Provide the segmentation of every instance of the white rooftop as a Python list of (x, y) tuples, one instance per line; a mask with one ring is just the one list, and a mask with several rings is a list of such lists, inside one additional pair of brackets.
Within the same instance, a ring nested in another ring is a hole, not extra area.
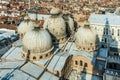
[(41, 73), (42, 73), (44, 69), (36, 65), (29, 62), (28, 63), (24, 65), (21, 69), (23, 71), (35, 77), (36, 78), (38, 78)]
[(48, 72), (45, 72), (41, 78), (38, 80), (59, 80), (59, 78), (55, 76)]
[(61, 71), (63, 68), (67, 59), (69, 56), (69, 54), (65, 53), (58, 53), (58, 54), (54, 56), (47, 68), (49, 70)]

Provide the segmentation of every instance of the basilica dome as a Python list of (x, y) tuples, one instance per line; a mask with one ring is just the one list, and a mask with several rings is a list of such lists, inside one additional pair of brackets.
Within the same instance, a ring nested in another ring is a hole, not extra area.
[(25, 33), (33, 29), (34, 28), (34, 24), (31, 20), (30, 22), (30, 18), (27, 16), (25, 16), (24, 19), (24, 21), (20, 23), (20, 25), (18, 27), (18, 32), (20, 35), (21, 36), (25, 35)]
[(26, 33), (23, 39), (23, 52), (26, 53), (27, 53), (29, 49), (31, 55), (35, 57), (43, 55), (47, 55), (47, 57), (52, 50), (53, 48), (51, 37), (49, 33), (45, 30), (43, 29), (39, 29), (41, 28), (36, 26), (34, 29)]
[[(51, 10), (51, 14), (55, 14), (50, 16), (51, 16), (45, 20), (45, 22), (43, 26), (45, 29), (47, 29), (50, 33), (51, 34), (53, 39), (57, 39), (57, 40), (63, 39), (63, 38), (66, 38), (66, 25), (64, 19), (60, 15), (57, 15), (60, 12), (58, 9), (53, 9)], [(56, 14), (56, 15), (55, 15)]]
[(76, 33), (75, 34), (75, 41), (76, 47), (80, 50), (84, 50), (90, 52), (88, 51), (92, 51), (96, 49), (97, 44), (97, 40), (95, 31), (92, 29), (91, 29), (89, 25), (85, 25), (84, 27), (80, 27)]

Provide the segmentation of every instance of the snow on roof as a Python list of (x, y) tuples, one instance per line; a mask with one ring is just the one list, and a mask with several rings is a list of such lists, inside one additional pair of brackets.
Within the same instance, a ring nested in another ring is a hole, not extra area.
[(6, 32), (0, 35), (3, 36), (6, 38), (11, 37), (11, 35), (14, 35), (15, 33), (10, 32)]
[(10, 61), (23, 60), (24, 60), (21, 56), (22, 51), (22, 47), (14, 47), (16, 48), (12, 47), (12, 49), (9, 49), (12, 51), (8, 51), (5, 55), (6, 56), (1, 57), (4, 58), (6, 60)]
[(95, 63), (96, 59), (97, 58), (95, 58), (88, 53), (84, 51), (72, 50), (74, 51), (70, 52), (71, 55), (76, 56), (82, 56), (86, 58), (92, 62), (93, 63)]
[(16, 47), (11, 47), (1, 58), (1, 59), (5, 59)]
[(15, 41), (13, 44), (15, 44), (17, 46), (22, 46), (22, 41), (20, 40)]
[(91, 24), (96, 24), (105, 25), (106, 23), (106, 18), (109, 22), (109, 25), (120, 25), (120, 21), (119, 23), (120, 19), (120, 16), (116, 15), (112, 15), (104, 14), (98, 14), (92, 13), (94, 14), (91, 14), (88, 20), (90, 23)]
[(59, 80), (59, 78), (52, 74), (48, 72), (45, 72), (41, 78), (38, 80)]
[(42, 73), (44, 69), (32, 63), (28, 62), (28, 63), (24, 65), (21, 69), (22, 71), (26, 72), (26, 73), (31, 75), (35, 77), (36, 78), (38, 78), (41, 73)]
[(5, 38), (5, 37), (1, 35), (0, 36), (0, 40), (6, 39)]
[(49, 70), (54, 70), (61, 71), (63, 68), (67, 59), (69, 56), (69, 54), (65, 53), (58, 53), (58, 54), (54, 56), (47, 68)]
[(15, 30), (5, 29), (7, 28), (0, 28), (0, 33), (1, 31), (6, 32), (13, 32), (14, 34)]
[[(8, 70), (2, 70), (0, 73), (0, 77), (1, 75), (0, 79), (2, 80), (3, 78), (5, 79), (3, 80), (7, 80), (8, 79), (11, 80), (37, 80), (32, 77), (26, 74), (19, 70), (15, 70), (12, 74), (10, 74), (13, 70), (14, 69), (10, 69)], [(8, 76), (8, 74), (9, 74), (9, 75)], [(6, 79), (5, 78), (8, 78)]]
[(60, 59), (59, 57), (59, 60), (56, 65), (54, 70), (61, 71), (63, 68), (67, 59), (69, 56), (67, 53), (61, 53), (64, 55), (61, 55)]
[(74, 50), (78, 50), (76, 47), (75, 43), (73, 42), (68, 42), (67, 46), (66, 44), (65, 50), (70, 52)]
[(5, 47), (1, 49), (0, 50), (0, 57), (6, 53), (11, 47), (10, 45), (9, 45)]
[(7, 31), (4, 31), (0, 30), (0, 34), (2, 34), (6, 32)]
[(53, 57), (53, 58), (47, 68), (47, 69), (52, 70), (54, 69), (54, 67), (58, 61), (58, 60), (60, 56), (57, 56)]
[[(0, 62), (0, 80), (4, 79), (5, 80), (7, 79), (12, 80), (37, 80), (37, 79), (41, 74), (43, 71), (45, 69), (33, 63), (29, 62), (24, 65), (22, 65), (26, 62), (24, 61), (16, 61), (14, 62)], [(39, 80), (49, 80), (47, 79), (52, 80), (58, 80), (60, 79), (53, 74), (46, 71), (45, 71), (42, 76), (41, 76)]]
[(46, 59), (41, 59), (38, 61), (33, 61), (34, 63), (44, 65), (45, 67), (45, 65), (50, 58), (44, 58)]
[(0, 69), (4, 69), (9, 68), (7, 69), (12, 68), (16, 68), (16, 67), (21, 65), (26, 61), (17, 61), (15, 62), (0, 62)]

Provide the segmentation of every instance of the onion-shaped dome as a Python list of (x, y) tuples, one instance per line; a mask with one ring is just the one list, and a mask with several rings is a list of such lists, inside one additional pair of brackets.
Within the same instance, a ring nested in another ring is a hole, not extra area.
[(25, 51), (27, 53), (28, 50), (30, 50), (31, 54), (42, 54), (49, 53), (53, 48), (51, 37), (50, 35), (46, 30), (42, 29), (38, 29), (38, 28), (39, 27), (35, 28), (32, 30), (26, 33), (23, 39), (23, 51)]
[[(53, 17), (54, 15), (51, 15), (50, 17), (45, 20), (43, 27), (49, 31), (51, 33), (52, 37), (59, 40), (59, 39), (66, 38), (66, 25), (64, 19), (59, 15), (56, 16), (56, 15), (55, 16), (57, 17)], [(58, 13), (57, 9), (52, 9), (51, 13), (53, 14), (57, 14), (58, 14)], [(57, 11), (54, 11), (55, 10)]]
[(84, 27), (80, 27), (76, 33), (75, 34), (75, 43), (77, 48), (81, 50), (90, 51), (92, 51), (96, 49), (97, 45), (97, 40), (95, 31), (92, 29), (91, 29), (89, 25), (85, 25)]
[(24, 19), (24, 21), (20, 23), (20, 25), (18, 27), (18, 33), (22, 35), (23, 35), (27, 32), (33, 29), (34, 28), (34, 24), (31, 20), (30, 22), (30, 18), (27, 16), (25, 16)]

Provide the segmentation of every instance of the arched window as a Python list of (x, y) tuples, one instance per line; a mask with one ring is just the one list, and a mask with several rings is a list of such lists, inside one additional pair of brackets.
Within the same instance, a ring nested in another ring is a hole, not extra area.
[(25, 57), (25, 54), (23, 54), (22, 57)]
[(78, 65), (78, 61), (75, 61), (75, 65)]
[(30, 50), (28, 50), (27, 57), (28, 60), (30, 56)]
[(88, 64), (86, 63), (85, 62), (84, 67), (88, 67)]
[(59, 76), (59, 71), (57, 71), (57, 76)]
[(85, 50), (85, 48), (82, 49)]
[(114, 29), (112, 29), (112, 35), (114, 35)]
[(105, 38), (105, 43), (107, 43), (107, 38)]
[(87, 49), (90, 50), (90, 48)]
[(42, 59), (42, 56), (40, 56), (40, 59)]
[(80, 62), (80, 66), (83, 66), (83, 63), (81, 59)]
[(36, 57), (34, 55), (33, 60), (36, 60)]
[(46, 54), (46, 57), (48, 57), (48, 54)]
[(120, 29), (118, 29), (118, 33), (117, 31), (118, 36), (120, 36)]
[(108, 28), (106, 28), (106, 35), (108, 35)]

